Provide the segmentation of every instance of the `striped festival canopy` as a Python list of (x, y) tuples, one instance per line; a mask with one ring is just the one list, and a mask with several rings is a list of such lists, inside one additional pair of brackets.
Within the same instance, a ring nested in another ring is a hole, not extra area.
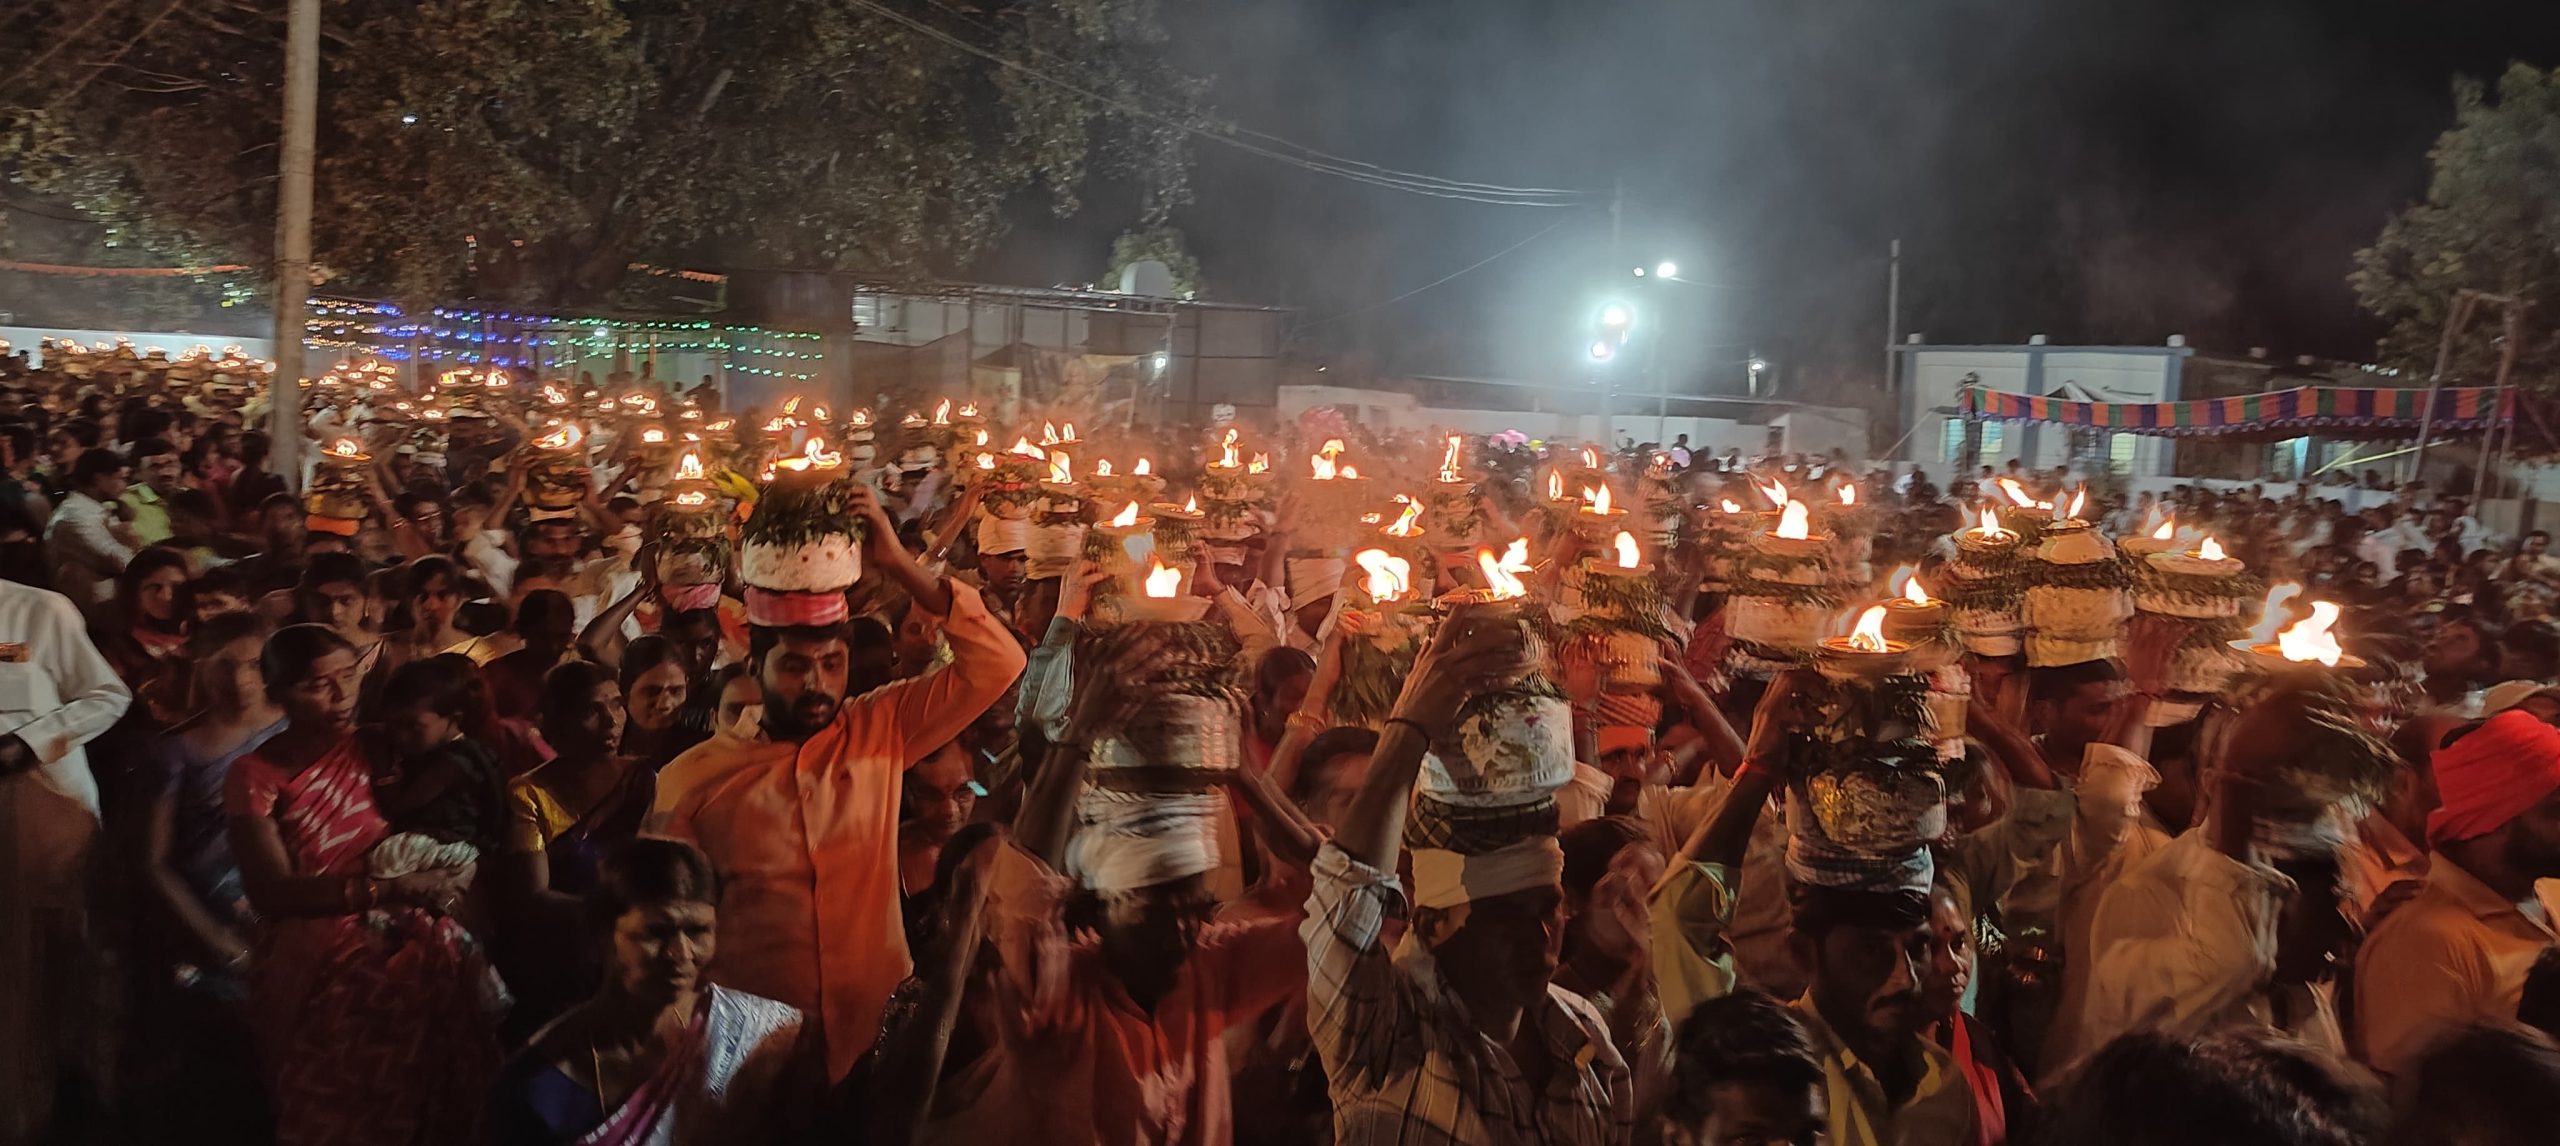
[[(2156, 403), (2109, 403), (2016, 394), (1969, 386), (1960, 392), (1958, 414), (1965, 419), (2045, 422), (2141, 434), (2179, 436), (2293, 436), (2307, 432), (2333, 437), (2415, 437), (2428, 392), (2422, 389), (2307, 387), (2242, 396)], [(2434, 432), (2478, 430), (2515, 415), (2517, 396), (2515, 389), (2447, 388), (2437, 391), (2431, 427)]]

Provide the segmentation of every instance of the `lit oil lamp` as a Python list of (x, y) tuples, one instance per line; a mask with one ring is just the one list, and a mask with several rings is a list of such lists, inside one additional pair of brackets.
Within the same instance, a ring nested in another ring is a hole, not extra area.
[(2334, 630), (2342, 608), (2331, 601), (2312, 601), (2309, 615), (2275, 632), (2272, 642), (2255, 642), (2247, 640), (2233, 642), (2233, 647), (2250, 654), (2254, 665), (2264, 671), (2283, 673), (2325, 672), (2331, 670), (2350, 670), (2366, 667), (2363, 659), (2345, 654)]
[(1582, 492), (1582, 504), (1577, 508), (1573, 521), (1576, 532), (1588, 542), (1598, 544), (1622, 529), (1629, 515), (1624, 507), (1615, 504), (1610, 484), (1604, 481), (1594, 487), (1586, 487)]
[(1584, 557), (1581, 568), (1587, 577), (1650, 578), (1655, 568), (1653, 564), (1643, 559), (1640, 544), (1631, 532), (1620, 530), (1615, 535), (1605, 553)]
[(1201, 620), (1211, 604), (1210, 600), (1187, 593), (1188, 574), (1181, 568), (1167, 565), (1150, 553), (1146, 563), (1147, 572), (1136, 577), (1135, 592), (1126, 593), (1115, 599), (1116, 612), (1124, 623), (1187, 623)]
[(1522, 537), (1514, 540), (1498, 556), (1491, 548), (1479, 548), (1475, 555), (1476, 565), (1485, 583), (1485, 587), (1460, 590), (1444, 596), (1442, 602), (1453, 605), (1499, 605), (1514, 608), (1528, 597), (1527, 577), (1535, 572), (1528, 560), (1528, 538)]
[(2170, 552), (2179, 549), (2175, 515), (2170, 515), (2159, 522), (2156, 528), (2144, 535), (2125, 538), (2119, 542), (2119, 548), (2129, 555), (2138, 559), (2146, 559), (2154, 554)]
[(1910, 671), (1910, 644), (1889, 639), (1882, 632), (1889, 609), (1883, 605), (1874, 605), (1862, 611), (1848, 636), (1824, 638), (1815, 651), (1815, 667), (1825, 676), (1835, 680), (1849, 681), (1856, 680), (1870, 681)]
[(1363, 572), (1361, 586), (1370, 604), (1383, 605), (1404, 601), (1413, 594), (1412, 563), (1383, 549), (1372, 548), (1358, 551), (1353, 556), (1353, 561)]
[(1937, 639), (1947, 620), (1947, 603), (1930, 596), (1914, 570), (1900, 577), (1899, 594), (1885, 602), (1883, 636), (1910, 646)]

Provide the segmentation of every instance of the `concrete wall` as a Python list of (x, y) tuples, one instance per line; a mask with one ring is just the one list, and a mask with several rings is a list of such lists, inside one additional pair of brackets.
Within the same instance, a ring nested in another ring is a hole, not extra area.
[[(2180, 365), (2189, 352), (2185, 347), (2072, 347), (2032, 344), (2012, 346), (1897, 347), (1906, 423), (1914, 428), (1897, 457), (1941, 468), (1960, 456), (1960, 437), (1950, 433), (1958, 397), (1968, 378), (1985, 389), (2037, 396), (2063, 393), (2074, 399), (2147, 404), (2180, 399)], [(2070, 436), (2066, 428), (2049, 424), (2004, 423), (1998, 448), (1984, 447), (1982, 460), (1996, 463), (2015, 456), (2038, 468), (2049, 468), (2069, 460)], [(2167, 473), (2174, 463), (2175, 444), (2166, 439), (2135, 435), (2132, 439), (2134, 475)]]

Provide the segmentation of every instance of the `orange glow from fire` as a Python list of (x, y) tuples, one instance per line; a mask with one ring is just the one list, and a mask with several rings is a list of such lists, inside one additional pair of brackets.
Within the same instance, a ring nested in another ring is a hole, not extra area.
[(1419, 502), (1406, 499), (1405, 507), (1395, 522), (1385, 528), (1384, 532), (1389, 535), (1399, 537), (1411, 537), (1416, 532), (1415, 523), (1423, 508)]
[(1462, 436), (1453, 434), (1447, 438), (1447, 447), (1439, 476), (1439, 481), (1453, 483), (1463, 480), (1458, 468), (1462, 444)]
[(1411, 589), (1411, 563), (1405, 559), (1391, 555), (1384, 550), (1373, 548), (1359, 551), (1353, 555), (1353, 560), (1366, 574), (1364, 589), (1374, 602), (1387, 603), (1402, 599)]
[(1638, 569), (1641, 563), (1638, 543), (1631, 533), (1623, 530), (1617, 533), (1613, 541), (1617, 566), (1624, 569)]
[(1860, 651), (1880, 653), (1890, 651), (1882, 633), (1882, 623), (1886, 611), (1883, 605), (1869, 607), (1861, 613), (1848, 638), (1849, 647)]
[(1774, 532), (1780, 539), (1810, 539), (1809, 513), (1803, 503), (1791, 500), (1785, 503), (1779, 523)]
[(1146, 597), (1162, 599), (1178, 596), (1182, 573), (1177, 569), (1165, 566), (1161, 561), (1151, 558), (1153, 569), (1145, 578), (1144, 590)]
[(2332, 629), (2342, 610), (2336, 603), (2325, 601), (2313, 601), (2310, 616), (2277, 634), (2276, 641), (2282, 656), (2290, 662), (2314, 662), (2333, 667), (2343, 658), (2343, 650)]
[(2197, 549), (2192, 552), (2194, 556), (2207, 560), (2226, 560), (2228, 556), (2215, 538), (2209, 535), (2202, 540)]
[(1136, 526), (1139, 518), (1139, 508), (1133, 500), (1126, 505), (1123, 510), (1110, 519), (1109, 524), (1115, 527), (1132, 528)]
[(705, 468), (696, 452), (689, 450), (680, 456), (675, 474), (677, 480), (704, 480), (707, 476)]
[(1528, 539), (1523, 537), (1512, 542), (1501, 557), (1497, 558), (1490, 549), (1480, 548), (1477, 552), (1478, 565), (1486, 579), (1490, 597), (1497, 600), (1522, 598), (1528, 594), (1527, 586), (1521, 575), (1534, 572), (1527, 560)]

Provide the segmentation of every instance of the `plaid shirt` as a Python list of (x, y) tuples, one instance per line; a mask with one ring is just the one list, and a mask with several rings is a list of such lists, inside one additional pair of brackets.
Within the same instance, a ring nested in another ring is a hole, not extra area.
[(1599, 1013), (1578, 995), (1550, 985), (1545, 1004), (1522, 1019), (1537, 1026), (1553, 1066), (1542, 1093), (1533, 1094), (1506, 1047), (1484, 1036), (1444, 986), (1432, 956), (1409, 937), (1394, 956), (1381, 947), (1381, 928), (1402, 893), (1395, 877), (1360, 863), (1328, 842), (1313, 864), (1314, 888), (1301, 929), (1309, 963), (1308, 1018), (1311, 1036), (1324, 1062), (1334, 1103), (1337, 1146), (1597, 1146), (1629, 1142), (1635, 1117), (1632, 1077)]

